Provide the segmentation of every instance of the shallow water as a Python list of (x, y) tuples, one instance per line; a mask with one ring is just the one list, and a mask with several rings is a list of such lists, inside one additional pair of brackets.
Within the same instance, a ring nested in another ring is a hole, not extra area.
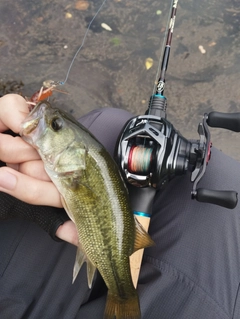
[[(165, 28), (169, 11), (170, 1), (130, 0), (108, 0), (93, 24), (88, 35), (83, 49), (75, 61), (67, 82), (64, 88), (71, 94), (54, 93), (55, 102), (78, 117), (97, 107), (117, 107), (126, 109), (136, 114), (144, 113), (153, 90), (159, 58), (161, 54)], [(188, 138), (198, 138), (197, 126), (204, 113), (214, 110), (225, 112), (240, 112), (240, 92), (239, 85), (240, 63), (240, 4), (238, 0), (201, 0), (179, 0), (179, 4), (173, 38), (170, 59), (167, 73), (165, 94), (168, 99), (168, 118), (181, 133)], [(88, 10), (82, 11), (75, 8), (76, 1), (56, 0), (44, 0), (40, 2), (36, 0), (5, 1), (0, 0), (0, 51), (1, 55), (0, 76), (2, 83), (10, 79), (24, 82), (22, 93), (29, 96), (39, 89), (45, 79), (64, 80), (71, 60), (82, 41), (88, 23), (103, 1), (89, 1)], [(240, 161), (239, 144), (240, 134), (217, 129), (211, 129), (213, 144)], [(145, 61), (149, 56), (154, 62), (152, 68), (146, 70)], [(100, 26), (103, 22), (111, 27), (113, 31), (107, 31)], [(199, 51), (199, 44), (206, 50), (205, 55)], [(69, 12), (73, 17), (66, 18)], [(161, 14), (157, 15), (159, 9)]]

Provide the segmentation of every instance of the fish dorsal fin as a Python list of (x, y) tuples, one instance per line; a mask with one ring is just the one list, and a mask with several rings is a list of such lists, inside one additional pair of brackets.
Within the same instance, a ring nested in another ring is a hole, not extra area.
[(88, 258), (82, 249), (81, 245), (78, 246), (76, 256), (73, 272), (73, 280), (72, 282), (73, 284), (84, 262), (88, 263), (87, 264), (87, 271), (88, 285), (90, 289), (92, 288), (92, 284), (96, 269), (96, 268)]
[(140, 224), (135, 215), (134, 214), (135, 226), (135, 238), (133, 252), (137, 251), (137, 250), (155, 245), (154, 241), (151, 239), (150, 235), (146, 232), (141, 224)]

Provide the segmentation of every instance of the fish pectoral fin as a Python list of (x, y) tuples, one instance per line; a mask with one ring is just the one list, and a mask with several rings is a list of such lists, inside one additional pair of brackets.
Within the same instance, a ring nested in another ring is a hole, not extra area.
[[(67, 148), (67, 152), (63, 152), (57, 157), (55, 165), (57, 167), (58, 173), (63, 174), (65, 174), (69, 172), (76, 172), (87, 169), (86, 168), (86, 155), (87, 151), (85, 146), (83, 144), (74, 142), (69, 146)], [(68, 160), (71, 159), (70, 161)]]
[(92, 284), (94, 277), (96, 269), (96, 266), (92, 264), (92, 263), (88, 258), (87, 260), (87, 271), (88, 285), (90, 289), (92, 288)]
[(70, 219), (75, 223), (73, 215), (68, 207), (66, 202), (64, 198), (63, 197), (62, 195), (60, 198), (61, 200), (61, 204), (62, 202), (63, 207), (65, 210)]
[(84, 262), (88, 263), (87, 264), (87, 273), (88, 285), (90, 289), (92, 288), (92, 284), (94, 277), (96, 269), (96, 267), (88, 258), (82, 249), (80, 245), (77, 249), (76, 257), (73, 272), (73, 280), (72, 282), (73, 284)]
[(133, 253), (138, 250), (144, 248), (149, 247), (155, 245), (154, 241), (152, 240), (150, 236), (144, 229), (135, 216), (134, 215), (135, 225), (135, 239), (134, 244)]

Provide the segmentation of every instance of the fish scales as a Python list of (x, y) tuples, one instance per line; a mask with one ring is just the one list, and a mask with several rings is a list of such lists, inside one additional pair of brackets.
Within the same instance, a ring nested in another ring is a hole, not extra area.
[[(152, 241), (148, 234), (137, 225), (132, 213), (129, 201), (127, 189), (119, 172), (117, 165), (101, 144), (82, 126), (72, 117), (52, 106), (49, 102), (43, 101), (36, 106), (22, 123), (21, 135), (25, 141), (34, 146), (41, 156), (46, 171), (61, 194), (64, 208), (77, 227), (79, 242), (74, 269), (74, 281), (83, 263), (87, 262), (88, 283), (91, 288), (96, 267), (98, 269), (108, 288), (108, 294), (104, 316), (105, 319), (137, 319), (141, 318), (138, 296), (132, 282), (130, 269), (129, 258), (134, 250), (152, 245)], [(138, 243), (138, 247), (134, 247), (134, 241)]]
[[(98, 152), (105, 152), (102, 150), (89, 146), (88, 153), (86, 157), (86, 170), (81, 176), (81, 183), (76, 194), (71, 192), (66, 196), (69, 200), (68, 210), (72, 211), (76, 211), (75, 207), (79, 207), (79, 213), (73, 218), (77, 226), (79, 238), (81, 243), (87, 243), (84, 247), (85, 251), (89, 258), (93, 263), (98, 265), (98, 269), (102, 275), (109, 289), (111, 285), (111, 279), (113, 275), (112, 270), (116, 268), (111, 265), (116, 264), (121, 272), (120, 278), (124, 278), (129, 271), (127, 264), (122, 262), (125, 256), (129, 256), (133, 250), (134, 234), (132, 230), (134, 226), (132, 216), (121, 213), (128, 208), (128, 203), (121, 198), (115, 196), (116, 192), (121, 193), (125, 195), (126, 190), (117, 183), (113, 183), (116, 172), (115, 164), (111, 169), (112, 161), (102, 161), (102, 153), (99, 160), (99, 156)], [(90, 169), (96, 166), (96, 161), (98, 164), (99, 170)], [(95, 245), (88, 245), (89, 240)], [(105, 158), (110, 155), (105, 154)], [(129, 241), (133, 245), (128, 245)], [(82, 196), (86, 199), (81, 200)], [(88, 185), (88, 187), (82, 186), (83, 185)], [(100, 183), (101, 187), (98, 186)]]

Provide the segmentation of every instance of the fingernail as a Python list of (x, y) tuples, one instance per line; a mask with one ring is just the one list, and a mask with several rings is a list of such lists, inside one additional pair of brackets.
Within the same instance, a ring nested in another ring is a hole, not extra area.
[(16, 176), (4, 170), (0, 170), (0, 187), (9, 190), (13, 190), (15, 188), (17, 181), (17, 180)]

